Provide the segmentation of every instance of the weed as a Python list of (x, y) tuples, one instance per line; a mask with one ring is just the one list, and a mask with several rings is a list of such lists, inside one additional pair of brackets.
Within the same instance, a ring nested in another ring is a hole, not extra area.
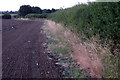
[(51, 44), (58, 44), (58, 41), (57, 40), (49, 39), (48, 39), (47, 38), (46, 43)]
[(67, 43), (67, 40), (65, 36), (63, 36), (65, 30), (60, 30), (55, 33), (48, 29), (48, 25), (47, 28), (45, 25), (44, 30), (45, 34), (48, 36), (48, 40), (47, 38), (46, 43), (48, 43), (48, 48), (52, 51), (52, 55), (56, 57), (58, 60), (58, 62), (56, 64), (60, 65), (64, 67), (64, 69), (62, 73), (63, 77), (64, 75), (64, 79), (67, 78), (76, 78), (80, 77), (78, 78), (82, 77), (82, 73), (81, 72), (77, 66), (73, 65), (74, 64), (76, 63), (74, 59), (70, 57), (71, 50), (72, 46), (68, 41)]
[(67, 54), (68, 53), (68, 49), (66, 48), (56, 48), (56, 50), (55, 48), (53, 52), (56, 54)]

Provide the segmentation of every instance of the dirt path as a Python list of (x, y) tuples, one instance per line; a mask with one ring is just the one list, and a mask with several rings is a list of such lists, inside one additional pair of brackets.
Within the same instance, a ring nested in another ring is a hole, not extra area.
[(2, 58), (2, 70), (3, 72), (2, 77), (5, 78), (47, 78), (47, 77), (51, 78), (55, 78), (60, 77), (59, 71), (57, 67), (55, 66), (53, 61), (52, 60), (47, 57), (49, 56), (45, 53), (45, 49), (42, 45), (46, 38), (45, 37), (41, 32), (41, 27), (43, 23), (42, 21), (38, 21), (20, 20), (3, 20), (3, 26), (2, 24), (3, 29), (2, 38), (3, 44), (2, 44), (3, 46), (2, 51), (3, 49)]
[(73, 33), (68, 29), (66, 29), (61, 25), (49, 20), (44, 21), (46, 22), (46, 28), (45, 26), (46, 30), (49, 30), (47, 31), (51, 32), (52, 36), (51, 38), (55, 38), (53, 39), (57, 40), (63, 44), (64, 47), (66, 43), (67, 44), (70, 44), (72, 48), (72, 52), (71, 57), (75, 59), (80, 66), (81, 69), (85, 70), (87, 75), (91, 76), (93, 78), (101, 78), (102, 76), (103, 64), (102, 64), (100, 59), (97, 54), (96, 55), (94, 48), (95, 50), (95, 45), (94, 43), (90, 43), (84, 42), (84, 43), (80, 41), (80, 38)]

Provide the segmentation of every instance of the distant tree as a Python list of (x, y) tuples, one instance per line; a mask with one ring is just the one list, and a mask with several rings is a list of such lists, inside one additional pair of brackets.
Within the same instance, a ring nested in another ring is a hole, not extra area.
[(10, 11), (7, 13), (12, 14), (17, 14), (19, 12), (15, 11)]
[(24, 16), (23, 17), (30, 13), (41, 14), (42, 14), (42, 12), (41, 8), (37, 7), (32, 7), (29, 5), (24, 5), (20, 6), (19, 12), (20, 16)]
[(52, 13), (52, 10), (48, 9), (45, 9), (41, 11), (44, 13)]
[(43, 9), (42, 12), (42, 13), (46, 13), (47, 9)]
[(51, 11), (51, 12), (55, 12), (56, 11), (53, 7)]
[(38, 7), (32, 7), (32, 13), (36, 13), (41, 14), (42, 12), (42, 10)]
[(30, 5), (24, 5), (20, 6), (19, 12), (20, 16), (24, 16), (23, 17), (28, 14), (32, 12), (32, 9)]
[(46, 13), (50, 13), (53, 12), (49, 9), (47, 9)]

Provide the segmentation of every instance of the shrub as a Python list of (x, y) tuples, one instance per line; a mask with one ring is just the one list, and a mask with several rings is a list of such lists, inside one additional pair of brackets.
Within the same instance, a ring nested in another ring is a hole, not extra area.
[[(120, 35), (119, 28), (120, 24), (119, 20), (120, 22), (120, 17), (119, 13), (120, 9), (120, 5), (119, 4), (120, 2), (115, 2), (109, 3), (111, 2), (98, 3), (92, 2), (94, 3), (83, 4), (77, 5), (71, 8), (66, 9), (62, 10), (60, 10), (50, 15), (49, 18), (57, 22), (58, 22), (62, 23), (68, 27), (68, 26), (72, 26), (72, 29), (75, 29), (76, 31), (84, 34), (89, 38), (93, 36), (99, 35), (101, 40), (103, 40), (105, 43), (105, 40), (111, 39), (116, 45), (119, 41), (120, 37), (119, 33)], [(108, 42), (107, 40), (106, 42)]]
[[(89, 38), (99, 36), (100, 42), (103, 46), (109, 45), (110, 53), (109, 51), (105, 54), (101, 54), (103, 55), (103, 58), (101, 57), (104, 65), (105, 64), (106, 64), (104, 72), (105, 77), (107, 77), (111, 78), (111, 76), (114, 77), (118, 77), (118, 70), (119, 62), (120, 44), (120, 2), (103, 2), (99, 3), (93, 2), (95, 3), (82, 4), (74, 6), (74, 7), (62, 10), (60, 10), (52, 14), (50, 14), (48, 18), (55, 21), (63, 24), (67, 27), (71, 27), (69, 28), (73, 30), (71, 31), (77, 31), (77, 33), (81, 33), (87, 35), (85, 36)], [(109, 55), (110, 56), (106, 56), (106, 54)], [(96, 42), (98, 42), (97, 40)], [(112, 52), (112, 56), (111, 54)]]
[(11, 19), (11, 15), (9, 14), (3, 14), (2, 17), (2, 19)]
[(28, 18), (47, 18), (48, 14), (44, 13), (45, 14), (29, 14), (24, 17)]
[(21, 16), (17, 14), (12, 16), (15, 18), (20, 18)]

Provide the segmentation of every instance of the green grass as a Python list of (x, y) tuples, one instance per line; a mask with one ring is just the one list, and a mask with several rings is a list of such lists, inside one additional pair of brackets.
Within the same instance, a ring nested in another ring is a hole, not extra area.
[(48, 40), (47, 38), (46, 43), (51, 44), (57, 44), (59, 42), (57, 40), (49, 39)]
[(107, 67), (105, 67), (104, 76), (109, 77), (118, 77), (119, 69), (119, 61), (118, 63), (119, 59), (119, 58), (112, 56), (110, 56), (107, 58), (106, 59), (107, 66), (106, 64)]
[(67, 76), (67, 77), (76, 78), (81, 78), (79, 77), (83, 76), (80, 71), (81, 70), (77, 70), (79, 69), (75, 67), (67, 67), (66, 69), (65, 67), (63, 74)]
[(54, 49), (53, 53), (54, 52), (56, 54), (68, 54), (69, 53), (67, 48), (60, 48), (62, 47)]
[[(50, 46), (51, 51), (52, 49), (52, 55), (53, 55), (58, 58), (58, 63), (64, 67), (62, 73), (62, 74), (64, 78), (63, 80), (66, 78), (85, 78), (84, 74), (82, 73), (77, 65), (75, 65), (76, 61), (72, 58), (70, 57), (71, 45), (70, 45), (67, 43), (59, 41), (58, 41), (50, 38), (46, 40), (46, 44), (47, 42), (49, 47)], [(46, 31), (47, 33), (47, 35), (52, 36), (52, 38), (56, 37), (54, 36), (53, 35), (48, 32), (50, 31)], [(60, 46), (63, 45), (65, 46)], [(60, 56), (61, 55), (63, 56)]]

